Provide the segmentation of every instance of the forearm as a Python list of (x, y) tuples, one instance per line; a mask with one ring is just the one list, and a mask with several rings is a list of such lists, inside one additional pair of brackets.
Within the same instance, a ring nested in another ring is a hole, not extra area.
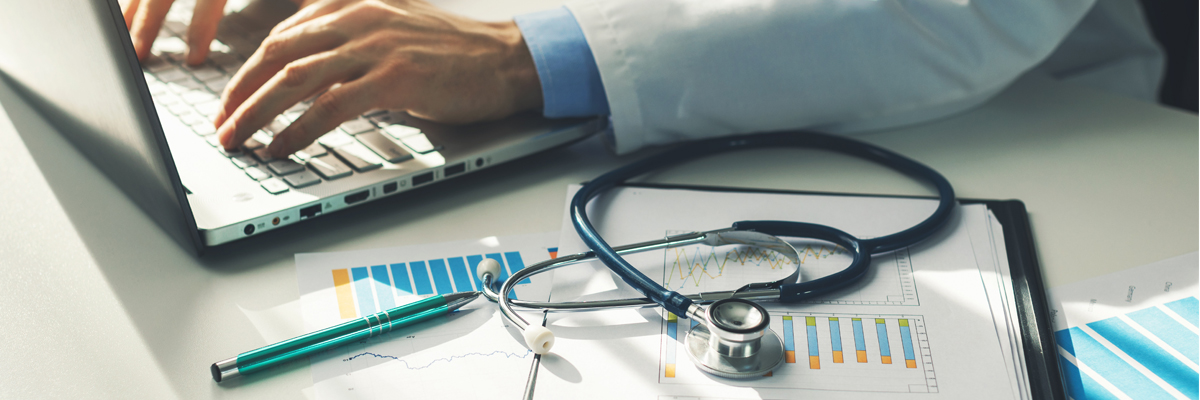
[(835, 131), (882, 127), (938, 117), (981, 102), (1043, 59), (1071, 29), (1091, 4), (1088, 0), (1049, 2), (1042, 0), (991, 2), (910, 1), (855, 1), (777, 2), (764, 5), (733, 1), (690, 2), (686, 1), (643, 2), (635, 0), (596, 1), (586, 0), (568, 4), (586, 34), (598, 64), (610, 103), (619, 153), (645, 146), (689, 138), (781, 129), (816, 128)]

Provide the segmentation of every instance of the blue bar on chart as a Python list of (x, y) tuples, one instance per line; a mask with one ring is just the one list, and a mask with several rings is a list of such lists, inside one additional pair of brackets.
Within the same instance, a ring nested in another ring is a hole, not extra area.
[(902, 345), (907, 368), (915, 368), (917, 367), (911, 333), (908, 319), (900, 319), (899, 322)]
[(805, 317), (808, 342), (810, 369), (820, 369), (819, 353), (815, 317)]
[[(1078, 327), (1074, 327), (1056, 332), (1056, 338), (1059, 346), (1076, 359), (1097, 373), (1100, 379), (1104, 379), (1122, 393), (1110, 393), (1098, 384), (1100, 391), (1094, 391), (1086, 385), (1072, 384), (1068, 386), (1083, 386), (1084, 393), (1070, 393), (1071, 397), (1077, 399), (1085, 399), (1127, 396), (1136, 396), (1140, 399), (1169, 399), (1173, 397), (1144, 375)], [(1083, 375), (1067, 376), (1067, 381), (1081, 379)]]
[(396, 290), (396, 296), (399, 297), (410, 296), (414, 294), (410, 281), (408, 271), (404, 263), (398, 263), (396, 264), (391, 264), (390, 267), (394, 281), (394, 287)]
[(1075, 364), (1060, 354), (1059, 361), (1063, 372), (1066, 376), (1067, 390), (1075, 400), (1119, 400), (1119, 398), (1108, 392), (1101, 384), (1082, 372)]
[(1119, 318), (1114, 317), (1086, 324), (1094, 331), (1138, 363), (1186, 396), (1194, 399), (1200, 396), (1200, 374), (1177, 358), (1164, 351), (1156, 344)]
[(415, 288), (418, 295), (424, 295), (435, 294), (429, 278), (429, 271), (426, 267), (425, 262), (421, 261), (408, 262), (409, 268), (412, 274)]
[(865, 338), (861, 318), (852, 318), (852, 326), (854, 335), (856, 354), (857, 362), (862, 363), (867, 363), (867, 357), (865, 343)]
[(843, 353), (840, 329), (840, 323), (838, 317), (830, 317), (829, 320), (831, 343), (833, 358), (833, 363), (843, 363)]
[(449, 294), (454, 292), (446, 267), (446, 262), (440, 259), (428, 261), (429, 268), (433, 278), (435, 286), (437, 290), (437, 294)]
[(509, 274), (504, 261), (503, 256), (499, 253), (493, 253), (491, 254), (486, 254), (485, 257), (497, 261), (501, 267), (501, 274), (499, 282), (504, 282), (508, 278)]
[(386, 265), (376, 265), (369, 268), (375, 285), (375, 291), (379, 306), (382, 311), (396, 307), (392, 292), (391, 280), (388, 274)]
[(667, 329), (668, 343), (666, 343), (666, 355), (664, 377), (671, 378), (675, 377), (676, 367), (676, 348), (678, 345), (678, 317), (672, 313), (667, 312)]
[(351, 273), (354, 284), (354, 290), (356, 293), (360, 311), (360, 315), (364, 316), (372, 314), (376, 312), (375, 303), (372, 294), (370, 281), (367, 267), (357, 267), (351, 269)]
[(475, 290), (471, 283), (471, 279), (467, 270), (466, 265), (462, 257), (455, 257), (446, 259), (452, 275), (456, 291), (462, 292)]
[(1191, 324), (1191, 326), (1200, 328), (1200, 301), (1195, 297), (1190, 297), (1164, 304), (1165, 307), (1173, 311), (1181, 317)]
[(795, 363), (795, 341), (793, 325), (793, 316), (783, 316), (783, 330), (785, 354), (785, 363)]
[(1152, 307), (1126, 314), (1128, 318), (1155, 335), (1173, 349), (1183, 354), (1194, 363), (1200, 363), (1200, 336), (1195, 331), (1191, 330), (1156, 307)]
[(465, 257), (469, 267), (469, 271), (472, 278), (476, 287), (482, 289), (483, 285), (481, 280), (478, 277), (477, 268), (479, 263), (483, 260), (483, 256), (479, 255), (473, 255)]
[[(506, 252), (504, 254), (510, 273), (515, 273), (525, 268), (524, 263), (519, 252)], [(531, 283), (531, 279), (527, 278), (519, 282), (521, 284), (526, 284)]]
[(891, 364), (891, 359), (890, 350), (886, 327), (884, 319), (875, 319), (876, 323), (877, 334), (879, 342), (881, 357), (881, 362), (884, 364)]

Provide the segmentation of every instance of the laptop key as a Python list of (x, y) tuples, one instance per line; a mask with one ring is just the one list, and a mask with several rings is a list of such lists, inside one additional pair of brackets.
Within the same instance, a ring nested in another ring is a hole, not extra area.
[(287, 183), (296, 188), (302, 188), (320, 183), (320, 179), (317, 175), (310, 171), (301, 171), (284, 177), (284, 179)]
[(238, 156), (232, 157), (230, 159), (233, 164), (239, 168), (243, 169), (257, 165), (257, 161), (251, 157), (247, 155), (242, 155)]
[(319, 175), (328, 180), (332, 180), (351, 175), (351, 169), (333, 155), (315, 156), (308, 160), (307, 164)]
[(413, 127), (396, 124), (390, 125), (383, 128), (383, 131), (392, 137), (398, 139), (422, 133), (420, 129)]
[(196, 125), (192, 126), (193, 131), (197, 134), (203, 136), (207, 136), (215, 134), (215, 128), (209, 123), (201, 123)]
[(279, 175), (289, 175), (304, 170), (304, 166), (290, 159), (271, 161), (268, 165), (269, 169)]
[(351, 166), (355, 171), (364, 172), (378, 168), (382, 165), (375, 161), (378, 157), (368, 149), (360, 144), (356, 143), (352, 143), (342, 147), (330, 149), (331, 152)]
[(272, 194), (280, 194), (289, 191), (289, 186), (282, 181), (276, 178), (271, 178), (261, 181), (260, 184), (265, 190)]
[(262, 163), (269, 163), (276, 160), (269, 153), (267, 148), (263, 147), (253, 151), (254, 156)]
[(197, 104), (220, 99), (214, 94), (203, 89), (201, 90), (194, 90), (182, 93), (181, 96), (184, 102), (188, 104)]
[(178, 81), (186, 79), (192, 79), (189, 75), (177, 67), (173, 67), (171, 68), (165, 69), (155, 74), (158, 79), (164, 82), (169, 82)]
[(354, 119), (344, 123), (340, 126), (342, 130), (349, 134), (354, 135), (374, 130), (375, 126), (369, 121), (362, 119)]
[(260, 167), (249, 167), (243, 170), (249, 177), (257, 181), (261, 181), (267, 179), (272, 178), (272, 176), (269, 172), (265, 170)]
[(326, 155), (327, 153), (326, 149), (318, 143), (313, 143), (304, 149), (296, 153), (296, 155), (306, 160), (315, 157)]
[(336, 129), (325, 134), (316, 141), (327, 148), (337, 148), (354, 142), (353, 138), (347, 134), (339, 130)]
[(219, 112), (222, 105), (220, 99), (194, 105), (196, 109), (200, 114), (212, 119), (214, 119)]
[(423, 154), (431, 152), (435, 150), (435, 148), (424, 134), (418, 134), (405, 137), (400, 139), (403, 143), (414, 151)]
[(192, 75), (196, 78), (202, 81), (205, 81), (219, 77), (225, 74), (221, 71), (209, 66), (201, 66), (194, 68), (187, 68)]
[(231, 78), (227, 76), (223, 76), (210, 80), (206, 80), (204, 83), (207, 88), (215, 93), (222, 93), (225, 88), (228, 84)]
[(387, 161), (393, 163), (397, 163), (408, 160), (413, 158), (413, 155), (404, 147), (394, 142), (377, 131), (370, 131), (356, 136), (359, 141)]

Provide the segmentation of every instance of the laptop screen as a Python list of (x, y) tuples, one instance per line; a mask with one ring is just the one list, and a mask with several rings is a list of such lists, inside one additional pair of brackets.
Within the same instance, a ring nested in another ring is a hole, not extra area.
[(10, 2), (0, 14), (0, 76), (75, 146), (85, 156), (182, 246), (197, 253), (203, 248), (185, 195), (153, 107), (116, 0), (89, 1), (67, 0), (43, 0), (30, 2)]

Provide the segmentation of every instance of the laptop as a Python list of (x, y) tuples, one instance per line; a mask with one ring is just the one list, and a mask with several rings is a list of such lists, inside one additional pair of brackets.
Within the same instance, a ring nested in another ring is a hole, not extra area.
[(273, 159), (263, 150), (274, 134), (306, 109), (309, 102), (297, 104), (247, 140), (239, 151), (227, 152), (218, 144), (212, 124), (223, 87), (275, 24), (296, 8), (285, 0), (252, 0), (222, 20), (212, 54), (203, 66), (191, 67), (183, 63), (184, 37), (194, 1), (180, 0), (172, 7), (150, 58), (143, 64), (137, 60), (117, 0), (48, 0), (8, 4), (0, 15), (0, 75), (169, 234), (197, 254), (211, 247), (263, 234), (352, 207), (479, 171), (528, 155), (573, 143), (605, 128), (601, 118), (551, 120), (530, 112), (498, 121), (461, 126), (447, 126), (415, 118), (403, 112), (376, 110), (355, 118), (321, 137), (316, 143), (286, 159)]

